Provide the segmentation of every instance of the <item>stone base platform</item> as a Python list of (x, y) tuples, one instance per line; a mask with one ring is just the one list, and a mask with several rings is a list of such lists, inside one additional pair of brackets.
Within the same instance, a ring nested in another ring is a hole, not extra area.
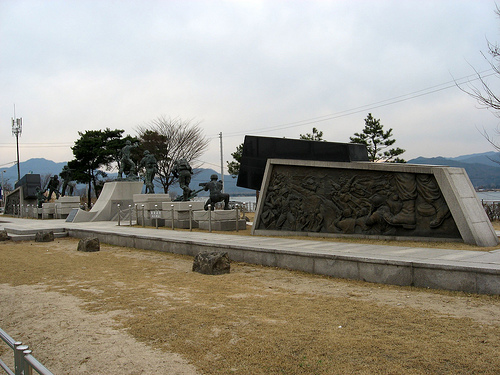
[(66, 219), (72, 209), (79, 208), (80, 204), (80, 196), (65, 196), (63, 197), (59, 197), (54, 203), (54, 218), (59, 219)]
[(222, 210), (206, 211), (194, 211), (194, 219), (198, 224), (200, 229), (209, 230), (223, 231), (244, 230), (246, 229), (246, 220), (239, 218), (239, 211), (237, 214), (236, 210)]

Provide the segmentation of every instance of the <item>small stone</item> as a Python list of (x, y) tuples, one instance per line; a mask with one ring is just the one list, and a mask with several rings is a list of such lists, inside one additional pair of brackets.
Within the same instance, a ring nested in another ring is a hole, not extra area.
[(86, 237), (88, 238), (84, 238), (79, 241), (77, 250), (79, 251), (86, 252), (95, 252), (100, 251), (100, 243), (98, 238), (96, 237)]
[(212, 275), (218, 275), (223, 274), (230, 273), (230, 261), (227, 252), (201, 252), (195, 256), (192, 268), (193, 272), (198, 272), (203, 274)]
[(35, 242), (50, 242), (54, 241), (54, 232), (52, 231), (38, 231), (35, 236)]
[(0, 231), (0, 241), (4, 241), (11, 240), (11, 238), (8, 234), (7, 231), (3, 230), (4, 231)]

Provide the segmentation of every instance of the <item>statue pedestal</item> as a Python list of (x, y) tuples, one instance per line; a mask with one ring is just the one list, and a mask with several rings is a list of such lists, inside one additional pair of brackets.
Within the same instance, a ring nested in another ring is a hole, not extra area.
[(202, 211), (196, 211), (193, 213), (194, 219), (198, 224), (200, 229), (208, 230), (225, 231), (246, 230), (246, 220), (237, 217), (236, 210), (222, 210), (206, 211)]
[(61, 219), (66, 219), (72, 209), (78, 209), (80, 205), (80, 196), (65, 196), (60, 198), (55, 201), (54, 212), (54, 218)]
[(133, 196), (136, 194), (140, 194), (143, 186), (143, 182), (137, 181), (114, 181), (112, 182), (106, 182), (98, 199), (90, 211), (79, 210), (73, 218), (72, 222), (106, 221), (117, 220), (119, 210), (128, 209), (129, 205), (134, 206)]
[[(149, 196), (153, 197), (157, 195), (144, 195), (137, 199), (142, 199), (146, 202), (137, 207), (138, 211), (137, 224), (146, 226), (171, 227), (173, 219), (174, 228), (188, 229), (198, 227), (197, 223), (192, 218), (190, 223), (190, 216), (197, 210), (203, 209), (204, 203), (196, 201), (177, 202), (179, 201), (172, 202), (170, 199), (161, 201), (161, 199), (153, 198), (148, 198)], [(136, 198), (134, 195), (134, 202)], [(142, 206), (142, 205), (144, 205), (144, 211)]]
[(55, 208), (55, 203), (43, 203), (41, 212), (42, 214), (42, 219), (52, 219), (54, 218)]

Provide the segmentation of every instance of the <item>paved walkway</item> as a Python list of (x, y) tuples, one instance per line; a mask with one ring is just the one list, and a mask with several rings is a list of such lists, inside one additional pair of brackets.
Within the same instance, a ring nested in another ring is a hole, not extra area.
[(117, 226), (117, 222), (68, 223), (63, 220), (40, 220), (0, 217), (0, 229), (4, 229), (11, 233), (33, 233), (39, 230), (67, 231), (72, 236), (81, 238), (93, 235), (98, 236), (102, 242), (125, 246), (193, 255), (204, 250), (226, 250), (232, 260), (299, 270), (338, 277), (398, 285), (410, 285), (440, 289), (457, 290), (475, 293), (500, 294), (500, 249), (489, 252), (426, 248), (424, 243), (419, 247), (372, 245), (313, 240), (299, 240), (292, 238), (276, 238), (257, 236), (241, 236), (204, 232), (193, 232), (165, 229), (131, 227), (127, 225)]

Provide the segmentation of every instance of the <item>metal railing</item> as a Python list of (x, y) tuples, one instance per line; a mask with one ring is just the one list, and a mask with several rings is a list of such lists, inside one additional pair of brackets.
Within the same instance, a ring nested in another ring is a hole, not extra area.
[(0, 328), (0, 337), (14, 352), (14, 372), (0, 358), (0, 366), (8, 375), (32, 375), (34, 370), (41, 375), (53, 375), (53, 373), (44, 366), (31, 354), (32, 352), (27, 345), (23, 345), (22, 342), (15, 341), (4, 331)]

